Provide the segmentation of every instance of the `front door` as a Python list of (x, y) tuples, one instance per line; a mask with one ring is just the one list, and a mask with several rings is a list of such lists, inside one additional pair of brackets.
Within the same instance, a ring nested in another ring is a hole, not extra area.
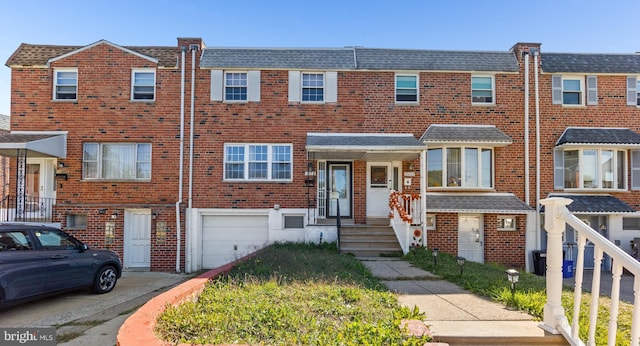
[(125, 268), (131, 268), (150, 269), (151, 230), (151, 211), (148, 209), (130, 209), (125, 211), (124, 228), (124, 258), (123, 260)]
[(35, 158), (27, 158), (27, 162), (25, 166), (25, 171), (24, 190), (25, 194), (23, 216), (32, 218), (45, 217), (50, 217), (55, 198), (55, 184), (54, 180), (55, 174), (55, 163), (53, 159)]
[(464, 257), (467, 261), (471, 261), (479, 263), (484, 263), (484, 244), (482, 224), (482, 215), (459, 215), (458, 228), (458, 255)]
[(367, 212), (367, 217), (374, 218), (387, 217), (389, 212), (389, 196), (391, 191), (394, 187), (393, 181), (394, 181), (393, 167), (391, 163), (383, 163), (367, 162), (367, 193), (366, 191), (367, 200), (366, 208)]
[(327, 192), (328, 216), (336, 218), (339, 206), (340, 217), (344, 217), (351, 218), (351, 168), (351, 163), (328, 163)]

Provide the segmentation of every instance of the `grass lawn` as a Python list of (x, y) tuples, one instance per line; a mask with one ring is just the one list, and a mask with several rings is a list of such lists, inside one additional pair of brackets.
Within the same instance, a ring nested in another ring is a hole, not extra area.
[[(454, 256), (440, 252), (437, 257), (437, 265), (434, 265), (431, 251), (421, 248), (412, 251), (404, 257), (415, 266), (426, 270), (442, 277), (446, 280), (457, 284), (466, 289), (528, 313), (535, 317), (542, 319), (543, 315), (543, 308), (546, 301), (546, 279), (520, 269), (520, 278), (513, 296), (505, 273), (506, 267), (494, 264), (482, 264), (471, 262), (464, 263), (462, 275)], [(629, 345), (631, 338), (631, 326), (633, 305), (625, 302), (620, 302), (618, 322), (616, 337), (616, 345)], [(607, 345), (610, 299), (602, 296), (599, 300), (599, 304), (595, 343), (597, 345)], [(583, 293), (581, 302), (580, 323), (580, 338), (586, 343), (588, 335), (591, 294)], [(570, 324), (572, 320), (573, 306), (573, 287), (566, 287), (563, 293), (563, 306)]]
[(158, 320), (156, 332), (163, 340), (173, 343), (216, 344), (307, 345), (423, 345), (430, 337), (410, 337), (399, 326), (402, 319), (424, 319), (423, 315), (417, 310), (399, 306), (395, 295), (385, 289), (356, 258), (338, 253), (334, 245), (275, 244), (262, 251), (253, 259), (238, 266), (228, 275), (221, 277), (209, 284), (196, 301), (184, 303), (177, 307), (168, 307)]

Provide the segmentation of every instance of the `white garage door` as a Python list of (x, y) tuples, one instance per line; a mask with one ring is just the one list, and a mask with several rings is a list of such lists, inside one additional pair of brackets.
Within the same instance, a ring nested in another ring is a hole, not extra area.
[(202, 261), (203, 269), (209, 269), (218, 267), (231, 262), (248, 254), (252, 253), (266, 245), (268, 241), (268, 216), (264, 215), (235, 215), (233, 216), (203, 216), (202, 252), (203, 256)]

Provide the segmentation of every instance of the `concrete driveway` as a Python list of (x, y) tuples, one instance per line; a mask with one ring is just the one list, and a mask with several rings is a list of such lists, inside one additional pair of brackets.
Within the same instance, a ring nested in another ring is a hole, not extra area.
[[(191, 275), (151, 272), (145, 272), (125, 271), (112, 292), (101, 295), (92, 294), (88, 290), (74, 292), (19, 305), (0, 310), (0, 327), (55, 327), (58, 339), (59, 345), (85, 345), (89, 343), (97, 345), (115, 345), (117, 331), (129, 314), (154, 296), (192, 277)], [(72, 336), (76, 336), (67, 342), (59, 343)]]

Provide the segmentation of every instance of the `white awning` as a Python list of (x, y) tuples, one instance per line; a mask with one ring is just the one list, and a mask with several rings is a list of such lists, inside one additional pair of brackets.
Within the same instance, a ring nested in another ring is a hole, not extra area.
[(9, 157), (18, 157), (18, 150), (26, 150), (26, 157), (45, 157), (66, 158), (66, 147), (67, 133), (38, 132), (22, 133), (10, 133), (0, 134), (0, 156)]

